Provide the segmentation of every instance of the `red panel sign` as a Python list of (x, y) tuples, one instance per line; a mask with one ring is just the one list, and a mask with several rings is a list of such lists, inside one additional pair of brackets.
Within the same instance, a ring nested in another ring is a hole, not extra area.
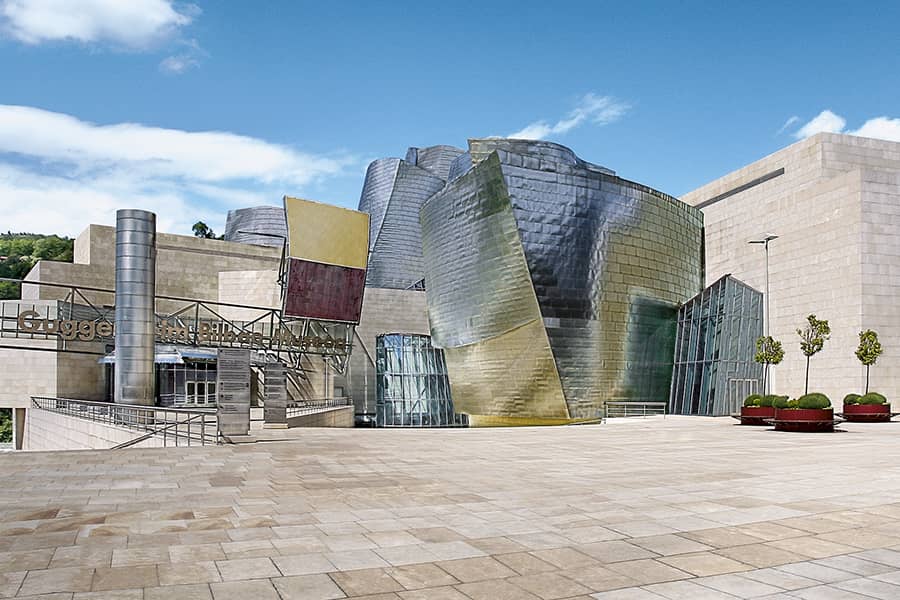
[(358, 323), (361, 312), (366, 270), (320, 263), (289, 257), (286, 295), (283, 312), (285, 316)]

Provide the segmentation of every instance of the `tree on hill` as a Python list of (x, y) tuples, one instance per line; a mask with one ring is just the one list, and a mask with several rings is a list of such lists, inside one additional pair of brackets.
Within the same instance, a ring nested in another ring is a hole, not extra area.
[[(23, 279), (38, 260), (48, 260), (62, 262), (73, 262), (74, 240), (54, 235), (49, 236), (26, 233), (14, 233), (0, 234), (0, 278)], [(0, 282), (0, 299), (16, 299), (20, 297), (19, 285), (11, 282)]]

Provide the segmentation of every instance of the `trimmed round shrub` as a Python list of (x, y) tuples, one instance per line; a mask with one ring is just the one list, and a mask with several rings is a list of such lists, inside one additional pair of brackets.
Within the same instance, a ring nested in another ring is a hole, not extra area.
[(883, 395), (873, 392), (864, 395), (858, 399), (858, 404), (863, 405), (880, 405), (887, 404), (887, 399)]
[(843, 404), (848, 405), (855, 405), (860, 403), (859, 400), (862, 396), (854, 393), (850, 393), (845, 396), (843, 400)]
[(800, 397), (797, 401), (800, 409), (824, 409), (831, 408), (831, 403), (826, 395), (819, 393), (810, 393)]
[(763, 396), (756, 394), (751, 394), (744, 400), (743, 407), (754, 407), (761, 406), (760, 402), (763, 400)]
[(789, 404), (790, 404), (789, 398), (786, 396), (776, 396), (773, 401), (773, 407), (780, 409), (785, 409), (790, 408)]
[(760, 402), (759, 406), (768, 407), (775, 406), (775, 401), (780, 398), (788, 399), (788, 396), (782, 396), (771, 394), (763, 396), (763, 398)]

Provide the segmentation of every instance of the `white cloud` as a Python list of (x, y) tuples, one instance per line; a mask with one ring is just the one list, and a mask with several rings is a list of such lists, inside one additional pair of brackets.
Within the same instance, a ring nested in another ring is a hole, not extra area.
[(800, 117), (795, 115), (788, 118), (780, 129), (776, 133), (776, 135), (779, 135), (795, 124), (800, 121)]
[(804, 139), (821, 132), (840, 133), (858, 136), (900, 142), (900, 118), (892, 118), (885, 116), (868, 119), (860, 128), (853, 130), (846, 129), (846, 119), (828, 110), (824, 110), (794, 134), (797, 139)]
[(55, 41), (75, 41), (85, 43), (110, 43), (136, 49), (145, 48), (167, 37), (179, 29), (191, 23), (199, 9), (193, 5), (186, 5), (177, 10), (171, 0), (0, 0), (0, 22), (8, 35), (26, 44), (36, 44)]
[(891, 118), (883, 116), (867, 120), (859, 129), (849, 132), (854, 135), (900, 142), (900, 118)]
[(629, 105), (610, 96), (599, 96), (593, 93), (588, 93), (581, 98), (577, 106), (564, 118), (551, 125), (546, 121), (537, 121), (530, 124), (520, 130), (510, 134), (506, 137), (524, 139), (542, 139), (555, 134), (563, 134), (585, 123), (592, 123), (598, 125), (604, 125), (618, 120), (630, 109)]
[(160, 62), (159, 69), (165, 73), (175, 75), (179, 75), (191, 69), (199, 66), (201, 59), (208, 55), (200, 46), (197, 40), (194, 39), (182, 42), (183, 50), (176, 54), (169, 56)]
[(290, 147), (228, 132), (198, 132), (152, 127), (133, 123), (98, 125), (63, 114), (30, 107), (0, 105), (0, 212), (4, 217), (4, 229), (30, 230), (77, 234), (87, 223), (113, 223), (115, 208), (142, 207), (159, 213), (161, 230), (189, 232), (189, 225), (200, 218), (220, 229), (227, 209), (245, 205), (278, 203), (283, 194), (297, 193), (304, 187), (340, 173), (355, 161), (345, 157), (329, 157), (300, 152)]
[(121, 167), (150, 176), (182, 177), (205, 181), (219, 181), (239, 179), (254, 179), (270, 182), (280, 181), (301, 186), (317, 176), (334, 174), (341, 168), (341, 161), (297, 152), (291, 148), (232, 133), (215, 131), (197, 132), (151, 127), (133, 123), (98, 125), (67, 115), (24, 106), (0, 105), (0, 153), (13, 153), (49, 161), (67, 163), (89, 169)]
[(842, 132), (846, 124), (846, 120), (842, 117), (829, 110), (823, 110), (820, 114), (815, 117), (793, 135), (798, 139), (803, 139), (822, 132), (837, 133)]

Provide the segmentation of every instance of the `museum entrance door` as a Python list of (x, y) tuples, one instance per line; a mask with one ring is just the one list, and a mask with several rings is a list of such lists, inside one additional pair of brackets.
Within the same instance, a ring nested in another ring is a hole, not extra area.
[(212, 381), (187, 381), (185, 388), (185, 406), (203, 407), (216, 405), (216, 383)]

